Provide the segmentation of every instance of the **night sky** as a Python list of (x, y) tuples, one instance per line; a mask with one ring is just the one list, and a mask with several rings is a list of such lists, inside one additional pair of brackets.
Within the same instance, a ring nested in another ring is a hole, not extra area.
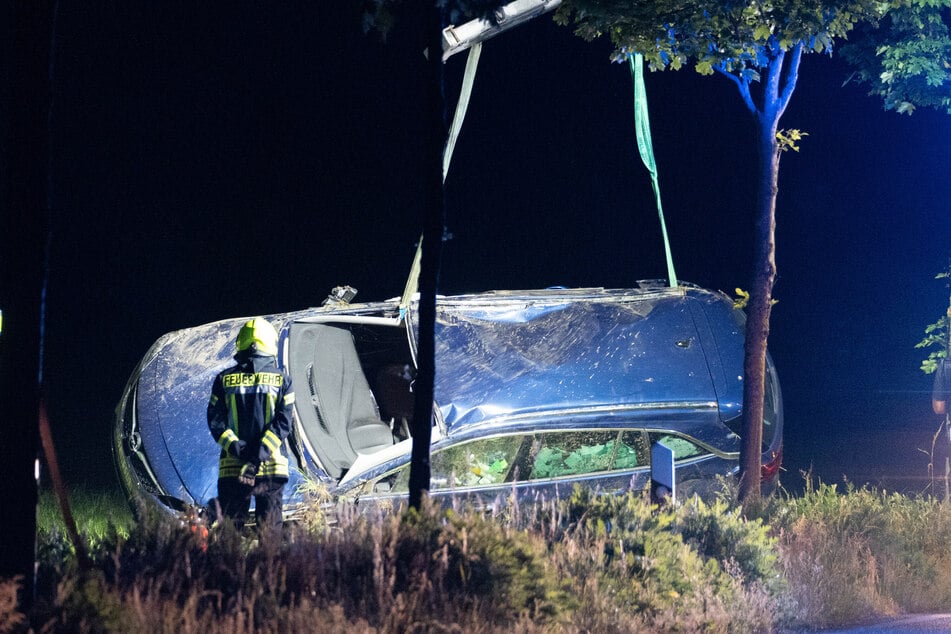
[[(44, 374), (55, 438), (66, 476), (73, 484), (110, 485), (112, 412), (137, 361), (164, 332), (230, 317), (289, 311), (319, 304), (334, 285), (351, 284), (364, 302), (397, 296), (404, 286), (421, 223), (425, 98), (412, 25), (398, 24), (385, 41), (363, 33), (356, 3), (253, 3), (172, 5), (132, 1), (88, 4), (62, 0), (57, 20), (52, 115), (52, 230)], [(924, 354), (912, 346), (947, 307), (948, 289), (933, 276), (947, 265), (951, 249), (949, 190), (951, 116), (922, 109), (910, 117), (887, 112), (857, 84), (842, 85), (849, 72), (837, 59), (810, 55), (802, 63), (799, 85), (780, 126), (808, 131), (800, 152), (782, 156), (777, 235), (778, 276), (769, 347), (780, 373), (786, 405), (786, 484), (795, 489), (809, 465), (827, 482), (851, 481), (917, 490), (923, 489), (929, 442), (939, 420), (930, 413), (930, 378), (917, 369)], [(545, 16), (487, 42), (446, 187), (447, 241), (439, 285), (441, 294), (560, 285), (622, 287), (667, 274), (650, 180), (636, 153), (631, 77), (626, 66), (609, 63), (609, 42), (586, 43)], [(754, 179), (751, 120), (731, 82), (685, 70), (646, 75), (651, 122), (665, 212), (678, 278), (728, 292), (749, 287)], [(455, 104), (466, 60), (458, 54), (445, 65), (447, 104)]]

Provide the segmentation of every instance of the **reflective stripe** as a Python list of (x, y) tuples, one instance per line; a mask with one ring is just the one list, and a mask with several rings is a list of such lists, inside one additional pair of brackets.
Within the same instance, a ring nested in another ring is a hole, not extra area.
[(238, 425), (237, 414), (236, 398), (234, 392), (228, 395), (229, 403), (228, 408), (231, 420), (231, 427), (235, 432), (239, 431)]
[(288, 459), (279, 453), (275, 453), (272, 460), (262, 463), (257, 474), (263, 476), (289, 477)]
[(216, 405), (218, 401), (218, 399), (217, 395), (213, 394), (212, 394), (209, 402), (209, 406), (212, 407)]
[(277, 454), (279, 452), (281, 443), (280, 438), (272, 430), (268, 430), (264, 435), (262, 442), (273, 454)]
[(228, 455), (221, 457), (219, 464), (219, 478), (228, 477), (238, 477), (245, 463), (238, 458)]
[(284, 404), (287, 406), (293, 405), (295, 401), (295, 396), (293, 392), (290, 392), (284, 395)]
[(237, 434), (231, 429), (226, 429), (221, 435), (218, 440), (218, 443), (222, 448), (226, 453), (230, 447), (234, 442), (238, 440)]
[[(280, 453), (274, 455), (272, 459), (261, 464), (257, 473), (257, 476), (289, 477), (288, 459)], [(219, 464), (219, 478), (238, 477), (245, 463), (238, 458), (228, 455), (221, 457)]]

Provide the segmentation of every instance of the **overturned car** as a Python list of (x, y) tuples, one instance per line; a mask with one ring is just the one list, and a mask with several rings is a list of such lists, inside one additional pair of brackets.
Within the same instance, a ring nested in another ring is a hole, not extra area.
[[(647, 281), (635, 289), (554, 289), (492, 292), (439, 298), (436, 303), (434, 413), (431, 453), (431, 497), (463, 496), (480, 505), (514, 494), (522, 500), (569, 494), (576, 483), (608, 492), (649, 487), (651, 446), (659, 441), (674, 452), (678, 496), (709, 492), (717, 477), (737, 471), (743, 378), (743, 315), (724, 294), (684, 284), (674, 288)], [(416, 302), (397, 299), (373, 303), (330, 302), (318, 308), (266, 316), (280, 333), (278, 360), (293, 380), (296, 395), (294, 428), (286, 443), (292, 470), (284, 501), (285, 515), (291, 515), (303, 501), (303, 484), (317, 481), (338, 500), (366, 508), (398, 504), (408, 497), (417, 329)], [(114, 453), (120, 480), (130, 498), (144, 496), (171, 510), (205, 506), (216, 496), (218, 447), (206, 427), (206, 406), (214, 376), (232, 362), (235, 335), (246, 318), (235, 318), (170, 333), (160, 337), (137, 366), (118, 404), (114, 432)], [(768, 359), (762, 462), (765, 487), (775, 485), (782, 453), (782, 402), (775, 368)]]

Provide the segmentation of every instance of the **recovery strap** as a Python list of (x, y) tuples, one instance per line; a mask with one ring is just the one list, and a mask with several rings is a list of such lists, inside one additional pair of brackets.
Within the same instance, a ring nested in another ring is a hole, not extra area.
[(670, 288), (678, 287), (663, 211), (656, 164), (653, 153), (646, 94), (643, 76), (643, 56), (638, 53), (628, 56), (634, 84), (635, 104), (635, 125), (638, 151), (643, 162), (650, 174), (652, 186), (655, 196), (664, 244), (666, 257), (669, 282)]
[[(444, 150), (442, 170), (443, 183), (447, 176), (453, 152), (468, 106), (481, 52), (482, 44), (480, 41), (469, 48), (459, 99), (456, 107)], [(406, 286), (400, 302), (400, 319), (404, 319), (410, 302), (417, 291), (423, 241), (421, 234)]]

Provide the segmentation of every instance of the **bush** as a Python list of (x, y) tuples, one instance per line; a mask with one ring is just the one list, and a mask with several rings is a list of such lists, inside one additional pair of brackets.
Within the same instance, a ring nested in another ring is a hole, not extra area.
[[(297, 562), (288, 569), (288, 579), (313, 581), (312, 593), (341, 604), (347, 614), (366, 616), (371, 623), (391, 623), (396, 618), (425, 623), (446, 617), (447, 612), (459, 615), (469, 612), (479, 613), (486, 621), (502, 624), (524, 615), (542, 621), (556, 613), (557, 583), (545, 567), (545, 548), (542, 541), (527, 534), (503, 527), (480, 514), (427, 507), (420, 511), (411, 510), (401, 516), (371, 519), (363, 517), (351, 518), (348, 524), (330, 532), (320, 541), (303, 540), (292, 548), (308, 552), (291, 559)], [(316, 570), (308, 568), (307, 562), (318, 562)]]
[[(238, 532), (229, 522), (208, 528), (199, 517), (175, 517), (142, 509), (131, 527), (114, 526), (91, 540), (92, 570), (78, 570), (73, 551), (57, 525), (42, 521), (37, 596), (28, 620), (36, 632), (268, 632), (320, 630), (340, 633), (465, 631), (474, 633), (767, 632), (786, 624), (794, 611), (803, 629), (853, 623), (877, 614), (942, 610), (951, 602), (951, 504), (847, 486), (844, 492), (822, 483), (808, 486), (803, 497), (780, 496), (765, 501), (752, 521), (723, 500), (706, 504), (695, 498), (675, 507), (654, 507), (640, 494), (605, 496), (578, 488), (568, 500), (515, 504), (499, 499), (491, 516), (465, 509), (435, 508), (368, 517), (340, 512), (330, 524), (322, 514), (285, 528), (284, 541), (258, 541), (256, 533)], [(16, 611), (16, 582), (0, 582), (0, 632), (25, 630), (24, 616)]]
[(816, 487), (809, 478), (803, 497), (787, 499), (777, 507), (772, 523), (779, 533), (782, 564), (792, 594), (798, 602), (803, 621), (813, 626), (830, 626), (857, 622), (875, 615), (888, 615), (904, 612), (942, 611), (951, 603), (951, 553), (947, 548), (951, 535), (951, 506), (928, 497), (913, 498), (868, 488), (856, 489), (849, 484), (841, 494), (836, 486), (820, 483)]
[[(771, 551), (776, 545), (759, 522), (749, 523), (736, 513), (713, 519), (725, 510), (723, 506), (708, 507), (697, 498), (680, 507), (659, 509), (649, 504), (641, 495), (599, 496), (578, 487), (566, 504), (566, 529), (562, 540), (556, 544), (556, 565), (570, 578), (580, 580), (572, 593), (582, 599), (577, 612), (588, 619), (592, 631), (700, 631), (721, 632), (770, 631), (778, 609), (776, 560)], [(741, 553), (742, 565), (737, 562), (736, 553)]]
[[(331, 615), (342, 631), (381, 628), (386, 631), (425, 631), (441, 629), (444, 623), (481, 623), (482, 632), (522, 623), (542, 624), (555, 615), (558, 583), (548, 565), (543, 540), (505, 527), (478, 513), (460, 513), (429, 507), (400, 516), (370, 518), (355, 516), (319, 533), (311, 526), (288, 526), (284, 543), (258, 542), (255, 533), (242, 534), (227, 522), (213, 528), (206, 538), (201, 525), (144, 510), (128, 535), (113, 534), (108, 548), (99, 549), (92, 574), (82, 574), (72, 564), (46, 568), (47, 586), (58, 590), (33, 616), (48, 631), (264, 631), (286, 631), (310, 615)], [(63, 548), (62, 555), (68, 562), (70, 553)]]
[(0, 634), (3, 634), (15, 631), (25, 623), (26, 617), (23, 613), (18, 610), (18, 594), (22, 586), (22, 576), (14, 579), (0, 579)]

